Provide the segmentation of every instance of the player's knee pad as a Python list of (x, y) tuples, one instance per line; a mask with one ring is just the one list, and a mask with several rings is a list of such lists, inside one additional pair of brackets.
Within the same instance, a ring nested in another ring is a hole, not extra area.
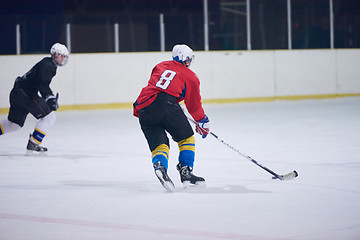
[(179, 142), (178, 141), (178, 146), (180, 151), (179, 156), (179, 161), (182, 165), (183, 166), (189, 166), (192, 168), (194, 163), (195, 155), (195, 140), (194, 136), (192, 136), (190, 137)]
[(7, 119), (5, 119), (0, 122), (0, 135), (4, 135), (3, 134), (19, 130), (22, 127), (17, 124), (12, 122)]
[(152, 162), (153, 164), (159, 161), (160, 161), (162, 166), (164, 166), (167, 170), (168, 166), (169, 148), (169, 146), (165, 144), (161, 144), (152, 151)]

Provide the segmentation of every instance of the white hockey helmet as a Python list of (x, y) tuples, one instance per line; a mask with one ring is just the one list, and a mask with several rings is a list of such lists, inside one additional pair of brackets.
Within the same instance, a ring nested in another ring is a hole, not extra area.
[[(66, 46), (62, 44), (58, 43), (56, 43), (51, 47), (50, 51), (52, 58), (54, 62), (57, 66), (63, 66), (67, 63), (69, 55), (69, 52)], [(59, 61), (58, 57), (60, 55), (64, 58), (60, 60)]]
[(177, 61), (183, 64), (187, 67), (189, 67), (191, 63), (194, 58), (193, 50), (188, 46), (184, 44), (178, 44), (173, 47), (172, 53), (172, 57), (174, 61)]

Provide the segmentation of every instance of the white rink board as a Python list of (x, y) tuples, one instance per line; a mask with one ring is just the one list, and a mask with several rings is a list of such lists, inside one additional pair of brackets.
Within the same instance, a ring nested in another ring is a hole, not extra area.
[[(203, 99), (240, 98), (289, 96), (304, 95), (345, 94), (360, 94), (360, 69), (357, 65), (360, 61), (360, 49), (347, 50), (303, 50), (253, 51), (223, 51), (195, 52), (196, 56), (192, 68), (200, 78)], [(107, 103), (128, 103), (134, 101), (143, 86), (145, 86), (151, 72), (152, 67), (157, 63), (171, 58), (171, 52), (153, 52), (149, 53), (119, 53), (71, 54), (68, 64), (64, 67), (59, 68), (51, 86), (54, 92), (60, 92), (60, 105), (96, 104)], [(38, 61), (48, 55), (21, 55), (19, 56), (0, 56), (0, 108), (8, 108), (8, 96), (16, 77), (25, 73)]]

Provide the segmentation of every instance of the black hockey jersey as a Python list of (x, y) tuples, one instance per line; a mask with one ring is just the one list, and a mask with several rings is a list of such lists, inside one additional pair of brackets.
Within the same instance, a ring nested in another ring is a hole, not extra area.
[(29, 97), (36, 95), (40, 92), (41, 96), (45, 98), (50, 95), (53, 95), (53, 93), (49, 85), (50, 85), (52, 79), (56, 74), (57, 67), (54, 63), (51, 57), (45, 57), (31, 68), (32, 69), (22, 76), (17, 78), (15, 85), (16, 88), (20, 88), (25, 90)]

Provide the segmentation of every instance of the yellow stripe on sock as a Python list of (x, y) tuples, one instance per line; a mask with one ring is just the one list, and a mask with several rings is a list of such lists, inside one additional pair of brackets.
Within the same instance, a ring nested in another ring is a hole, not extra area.
[(190, 150), (195, 152), (195, 138), (196, 137), (192, 136), (190, 137), (179, 142), (178, 141), (178, 146), (180, 151), (186, 150)]
[(4, 132), (2, 125), (0, 123), (0, 127), (1, 135), (5, 133)]
[(157, 147), (156, 148), (153, 152), (152, 150), (152, 158), (154, 158), (154, 156), (158, 155), (162, 155), (166, 157), (166, 159), (168, 159), (169, 153), (169, 146), (165, 144), (162, 144)]
[(35, 131), (37, 131), (45, 136), (46, 136), (46, 133), (42, 131), (38, 130), (40, 129), (35, 128)]
[[(37, 132), (43, 135), (43, 137), (42, 138), (46, 136), (46, 132), (45, 134), (44, 132), (39, 130), (40, 129), (35, 128), (34, 133)], [(33, 139), (36, 143), (40, 144), (43, 142), (41, 141), (40, 141), (33, 136), (33, 134), (31, 135), (32, 141)]]
[(31, 139), (36, 143), (41, 144), (41, 142), (34, 138), (32, 134), (31, 137)]

